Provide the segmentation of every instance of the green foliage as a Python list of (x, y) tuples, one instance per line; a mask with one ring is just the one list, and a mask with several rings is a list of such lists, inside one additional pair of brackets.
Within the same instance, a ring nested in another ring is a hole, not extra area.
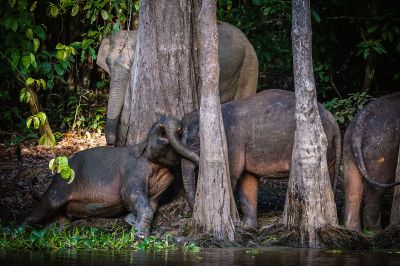
[(201, 251), (201, 248), (197, 245), (194, 243), (189, 243), (185, 242), (183, 248), (184, 251), (186, 252), (197, 253)]
[(138, 240), (135, 236), (135, 229), (126, 229), (119, 226), (114, 226), (109, 232), (96, 227), (84, 227), (80, 228), (67, 226), (61, 227), (54, 224), (44, 229), (36, 229), (29, 227), (21, 227), (14, 229), (0, 226), (0, 248), (19, 249), (33, 249), (37, 250), (46, 249), (62, 249), (66, 248), (79, 249), (96, 249), (101, 250), (110, 249), (117, 250), (121, 249), (138, 250), (157, 250), (176, 249), (175, 245), (171, 243), (169, 237), (162, 239), (157, 239), (153, 236), (149, 236), (142, 240)]
[(45, 113), (41, 112), (40, 112), (35, 115), (30, 116), (27, 120), (26, 124), (27, 128), (31, 128), (30, 127), (33, 121), (34, 128), (37, 129), (45, 124), (47, 117)]
[(68, 162), (68, 158), (64, 156), (60, 156), (50, 160), (49, 164), (49, 168), (52, 172), (54, 175), (54, 172), (58, 173), (62, 179), (66, 180), (68, 184), (72, 183), (75, 178), (75, 171), (69, 166)]
[(333, 114), (340, 125), (344, 126), (348, 124), (351, 120), (357, 111), (361, 109), (372, 97), (366, 93), (368, 92), (358, 92), (349, 95), (349, 97), (341, 99), (339, 98), (335, 98), (329, 101), (324, 103), (324, 106)]

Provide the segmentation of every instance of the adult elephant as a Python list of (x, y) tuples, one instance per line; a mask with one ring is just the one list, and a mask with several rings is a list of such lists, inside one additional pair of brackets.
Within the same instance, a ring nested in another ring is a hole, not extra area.
[[(220, 77), (219, 84), (220, 98), (222, 103), (227, 102), (232, 100), (243, 99), (256, 93), (258, 77), (258, 60), (254, 49), (244, 34), (237, 28), (230, 24), (223, 22), (218, 22)], [(105, 130), (107, 145), (114, 145), (116, 140), (116, 136), (119, 119), (124, 101), (125, 93), (129, 83), (130, 69), (134, 60), (134, 55), (137, 36), (137, 31), (121, 31), (103, 39), (97, 55), (97, 64), (111, 75), (110, 92)]]
[(357, 114), (351, 122), (345, 132), (343, 149), (344, 157), (345, 199), (345, 226), (356, 231), (361, 231), (360, 214), (360, 207), (364, 193), (364, 227), (376, 232), (381, 230), (381, 209), (382, 197), (385, 189), (399, 184), (394, 182), (397, 164), (399, 154), (400, 136), (400, 93), (395, 93), (374, 100), (368, 104), (360, 111)]
[[(295, 98), (293, 92), (278, 90), (266, 90), (243, 100), (233, 101), (222, 105), (222, 114), (227, 142), (230, 174), (233, 188), (238, 184), (239, 194), (243, 211), (245, 216), (245, 225), (251, 227), (257, 228), (257, 203), (258, 177), (280, 178), (289, 176), (290, 165), (296, 124), (295, 119)], [(182, 142), (174, 136), (175, 128), (167, 126), (167, 134), (173, 147), (181, 154), (190, 155), (181, 160), (182, 173), (184, 186), (188, 203), (192, 208), (195, 200), (196, 166), (200, 149), (199, 128), (199, 112), (193, 112), (184, 116), (182, 120), (183, 133)], [(339, 167), (341, 148), (341, 140), (340, 131), (335, 119), (323, 106), (319, 104), (319, 111), (328, 142), (327, 158), (331, 180), (333, 187), (339, 171)]]

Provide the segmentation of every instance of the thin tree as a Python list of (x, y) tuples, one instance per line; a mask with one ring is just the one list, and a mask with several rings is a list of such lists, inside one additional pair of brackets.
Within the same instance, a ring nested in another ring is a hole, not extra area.
[(196, 29), (197, 37), (199, 58), (201, 102), (200, 109), (200, 157), (199, 174), (194, 212), (193, 216), (195, 231), (210, 234), (217, 238), (222, 239), (234, 240), (234, 223), (238, 216), (236, 207), (233, 196), (229, 172), (228, 157), (226, 138), (223, 123), (218, 89), (219, 79), (218, 42), (218, 38), (216, 14), (216, 0), (203, 0), (199, 6), (200, 11), (197, 17)]
[(300, 233), (300, 241), (303, 246), (316, 247), (323, 246), (318, 233), (320, 229), (328, 225), (337, 225), (337, 219), (336, 208), (329, 178), (326, 155), (327, 147), (327, 139), (323, 129), (317, 105), (316, 91), (312, 63), (312, 37), (309, 0), (292, 0), (292, 34), (293, 68), (294, 73), (296, 108), (295, 106), (296, 126), (290, 176), (283, 219), (283, 223), (290, 229), (298, 229)]

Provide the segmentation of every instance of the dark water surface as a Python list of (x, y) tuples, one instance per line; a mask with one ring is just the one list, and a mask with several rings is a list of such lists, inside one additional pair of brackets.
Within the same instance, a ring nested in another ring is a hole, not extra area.
[(150, 252), (144, 251), (124, 252), (102, 251), (80, 251), (68, 250), (52, 252), (48, 251), (42, 251), (0, 250), (0, 265), (44, 265), (55, 265), (59, 266), (66, 265), (175, 265), (317, 265), (321, 265), (325, 266), (334, 265), (354, 266), (361, 265), (400, 265), (400, 251), (350, 251), (336, 252), (308, 249), (278, 248), (259, 248), (255, 249), (243, 248), (231, 248), (229, 249), (204, 249), (198, 253), (186, 253), (179, 251), (168, 251)]

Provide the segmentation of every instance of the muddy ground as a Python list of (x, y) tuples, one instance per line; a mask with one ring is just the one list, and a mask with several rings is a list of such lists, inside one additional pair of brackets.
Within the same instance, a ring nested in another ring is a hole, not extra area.
[[(52, 179), (52, 175), (48, 167), (49, 160), (60, 155), (69, 156), (77, 151), (93, 147), (106, 145), (104, 135), (90, 134), (67, 133), (55, 148), (45, 148), (34, 143), (25, 142), (19, 146), (6, 146), (0, 143), (0, 223), (6, 225), (19, 223), (32, 209), (36, 202), (33, 196), (32, 188), (39, 196), (45, 191)], [(260, 232), (277, 222), (283, 210), (287, 185), (287, 179), (275, 180), (262, 178), (258, 200), (258, 220), (260, 227), (259, 232), (250, 230), (242, 231), (238, 240), (238, 245), (255, 246), (269, 241), (268, 236), (260, 239)], [(183, 198), (183, 192), (179, 190), (179, 179), (175, 187), (171, 187), (162, 200), (153, 225), (152, 233), (159, 237), (168, 234), (185, 241), (190, 223), (190, 213)], [(75, 226), (85, 225), (109, 228), (116, 223), (124, 226), (128, 226), (121, 217), (120, 219), (89, 219), (72, 222)], [(336, 196), (339, 221), (343, 216), (344, 189), (343, 178), (339, 178), (337, 187)], [(388, 224), (391, 201), (391, 196), (389, 192), (383, 204), (384, 208), (383, 223)], [(214, 242), (209, 244), (205, 238), (203, 246), (219, 246)]]

